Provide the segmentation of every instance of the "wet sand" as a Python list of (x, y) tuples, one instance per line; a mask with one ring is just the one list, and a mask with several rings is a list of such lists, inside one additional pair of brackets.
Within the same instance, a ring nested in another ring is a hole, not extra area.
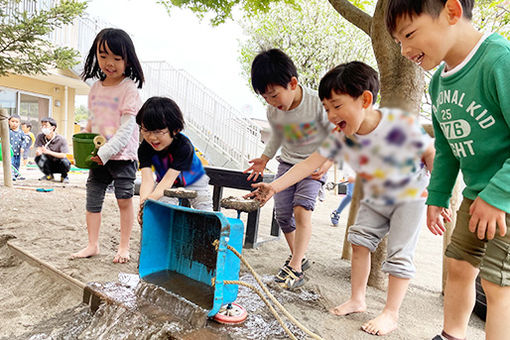
[[(140, 227), (135, 223), (131, 241), (131, 262), (127, 264), (113, 264), (112, 260), (117, 250), (119, 239), (119, 217), (114, 194), (107, 194), (103, 211), (103, 218), (100, 236), (101, 254), (89, 259), (69, 260), (68, 256), (86, 245), (87, 237), (85, 221), (85, 186), (86, 174), (71, 173), (71, 184), (64, 187), (60, 182), (39, 182), (40, 173), (36, 170), (27, 170), (23, 173), (28, 179), (14, 185), (23, 185), (26, 189), (0, 187), (0, 235), (11, 235), (16, 238), (11, 241), (33, 255), (49, 263), (70, 276), (84, 282), (100, 282), (117, 281), (119, 273), (137, 273), (137, 260), (139, 253)], [(371, 339), (375, 337), (360, 331), (360, 325), (377, 315), (384, 305), (385, 292), (369, 287), (367, 295), (368, 312), (341, 317), (329, 314), (327, 310), (346, 300), (350, 293), (350, 262), (340, 259), (347, 214), (345, 210), (337, 228), (331, 227), (329, 223), (330, 212), (336, 207), (342, 196), (336, 196), (331, 192), (326, 192), (326, 202), (318, 202), (313, 218), (313, 235), (307, 255), (314, 265), (306, 272), (307, 282), (298, 292), (276, 291), (285, 307), (301, 322), (326, 339)], [(11, 338), (25, 333), (31, 326), (78, 304), (81, 300), (81, 296), (52, 280), (33, 267), (12, 257), (5, 245), (6, 237), (2, 236), (0, 243), (0, 337)], [(411, 285), (401, 311), (399, 329), (384, 338), (390, 339), (430, 339), (440, 331), (442, 323), (441, 271), (442, 255), (442, 239), (432, 236), (424, 224), (416, 256), (417, 274)], [(282, 236), (279, 240), (261, 243), (257, 249), (244, 249), (243, 253), (254, 268), (268, 283), (290, 253)], [(245, 303), (249, 313), (247, 328), (258, 326), (259, 315), (270, 315), (262, 302), (249, 298)], [(270, 222), (272, 206), (271, 202), (262, 209), (258, 239), (269, 239)], [(477, 316), (472, 316), (468, 333), (468, 339), (484, 339), (483, 323)], [(244, 192), (225, 189), (224, 196), (240, 196)], [(36, 187), (54, 188), (54, 192), (35, 192)], [(236, 332), (239, 338), (251, 338), (250, 333)], [(236, 213), (227, 211), (226, 216), (235, 217)], [(138, 208), (138, 196), (132, 202)], [(242, 268), (242, 276), (247, 271)]]

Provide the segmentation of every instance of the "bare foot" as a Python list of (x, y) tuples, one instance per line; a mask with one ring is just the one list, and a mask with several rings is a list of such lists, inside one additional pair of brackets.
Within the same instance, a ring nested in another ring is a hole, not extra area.
[(366, 303), (357, 301), (350, 299), (349, 300), (340, 305), (339, 305), (335, 307), (330, 310), (330, 313), (340, 316), (343, 316), (348, 315), (354, 313), (365, 312), (366, 310)]
[(398, 315), (392, 312), (387, 311), (383, 311), (380, 315), (373, 319), (367, 322), (361, 326), (361, 329), (370, 334), (382, 336), (388, 334), (394, 330), (398, 328)]
[(129, 250), (119, 249), (113, 260), (113, 263), (121, 263), (119, 264), (127, 263), (130, 261), (130, 257)]
[(70, 257), (71, 260), (79, 258), (88, 258), (99, 254), (99, 246), (87, 246), (87, 247), (83, 249), (78, 252), (71, 254)]

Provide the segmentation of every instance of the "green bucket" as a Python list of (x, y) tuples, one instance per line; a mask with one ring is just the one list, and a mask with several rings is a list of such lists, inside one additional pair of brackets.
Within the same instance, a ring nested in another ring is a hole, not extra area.
[(95, 150), (95, 146), (93, 140), (98, 134), (92, 133), (80, 133), (73, 135), (73, 154), (75, 162), (76, 167), (81, 168), (89, 169), (97, 166), (97, 164), (91, 160), (92, 154)]
[[(1, 149), (2, 144), (0, 142), (0, 161), (3, 161), (2, 154), (2, 147)], [(10, 152), (11, 160), (13, 156), (13, 151), (11, 147)]]

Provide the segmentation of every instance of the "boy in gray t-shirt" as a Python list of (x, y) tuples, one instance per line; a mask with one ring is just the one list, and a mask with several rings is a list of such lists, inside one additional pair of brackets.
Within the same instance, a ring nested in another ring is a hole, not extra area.
[[(262, 174), (268, 161), (275, 156), (277, 151), (281, 146), (281, 154), (278, 158), (279, 164), (277, 178), (281, 176), (295, 164), (303, 160), (316, 150), (333, 127), (329, 122), (319, 99), (312, 91), (299, 85), (295, 66), (290, 58), (279, 49), (271, 49), (256, 56), (252, 64), (251, 79), (254, 90), (261, 95), (269, 105), (267, 111), (268, 120), (272, 128), (272, 135), (261, 157), (251, 160), (252, 166), (244, 172), (252, 171), (248, 179), (255, 179)], [(311, 235), (311, 216), (319, 190), (326, 179), (326, 173), (333, 162), (329, 162), (317, 168), (315, 173), (283, 191), (275, 195), (275, 216), (290, 248), (291, 254), (275, 278), (276, 282), (284, 288), (292, 290), (304, 284), (304, 272), (310, 265), (305, 255)]]

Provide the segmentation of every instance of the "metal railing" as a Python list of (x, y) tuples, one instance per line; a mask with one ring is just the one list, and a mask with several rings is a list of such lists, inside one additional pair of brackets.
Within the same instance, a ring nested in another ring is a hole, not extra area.
[(142, 90), (144, 97), (157, 96), (167, 96), (173, 99), (180, 107), (184, 115), (187, 127), (192, 129), (211, 146), (236, 163), (239, 169), (245, 168), (248, 164), (248, 160), (257, 157), (262, 153), (264, 146), (261, 141), (260, 128), (249, 119), (243, 117), (242, 113), (227, 103), (184, 70), (176, 69), (164, 61), (142, 62), (144, 70), (146, 82)]

